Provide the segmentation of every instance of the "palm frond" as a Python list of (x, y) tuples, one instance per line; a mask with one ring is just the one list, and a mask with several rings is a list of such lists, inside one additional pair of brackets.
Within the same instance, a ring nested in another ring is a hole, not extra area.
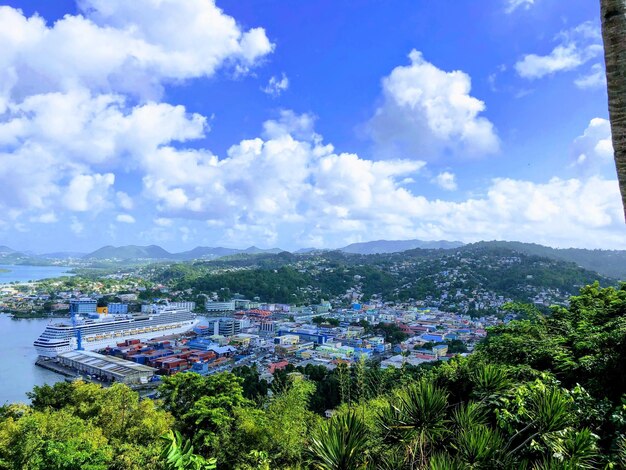
[(308, 450), (312, 460), (312, 467), (321, 470), (351, 470), (362, 468), (367, 458), (367, 427), (361, 419), (352, 411), (345, 414), (336, 415), (319, 427), (312, 435)]

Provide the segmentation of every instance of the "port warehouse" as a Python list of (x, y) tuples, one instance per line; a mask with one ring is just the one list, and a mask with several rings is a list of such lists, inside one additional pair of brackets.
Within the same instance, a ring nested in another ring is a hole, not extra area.
[(112, 356), (107, 356), (89, 351), (76, 350), (62, 353), (57, 356), (59, 363), (67, 367), (82, 373), (96, 376), (112, 382), (120, 382), (128, 384), (136, 384), (148, 382), (154, 375), (157, 369), (140, 364)]

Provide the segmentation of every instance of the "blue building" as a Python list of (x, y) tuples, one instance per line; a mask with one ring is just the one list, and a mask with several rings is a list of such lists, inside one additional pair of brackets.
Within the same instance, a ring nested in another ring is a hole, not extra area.
[(429, 342), (442, 342), (445, 340), (444, 339), (443, 335), (425, 334), (421, 335), (422, 340)]
[(111, 314), (127, 314), (128, 312), (128, 305), (123, 303), (109, 303), (107, 307), (108, 307), (108, 313)]
[(70, 299), (70, 307), (69, 309), (70, 315), (74, 315), (89, 316), (97, 315), (97, 301), (93, 299), (87, 298), (83, 298), (79, 299)]

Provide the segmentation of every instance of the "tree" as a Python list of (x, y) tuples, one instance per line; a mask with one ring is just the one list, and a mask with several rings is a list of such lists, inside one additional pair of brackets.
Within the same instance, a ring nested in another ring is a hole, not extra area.
[(320, 470), (356, 470), (364, 467), (367, 459), (367, 426), (358, 418), (356, 412), (352, 412), (335, 416), (317, 428), (311, 438), (311, 442), (308, 449), (313, 461), (312, 468)]
[(65, 410), (56, 412), (48, 410), (43, 412), (29, 411), (18, 419), (10, 418), (0, 423), (0, 468), (20, 470), (107, 470), (113, 461), (113, 451), (101, 429), (91, 423), (80, 418)]
[(52, 386), (46, 385), (34, 388), (33, 392), (28, 394), (32, 401), (32, 409), (37, 412), (48, 413), (61, 417), (64, 412), (91, 424), (106, 438), (108, 446), (112, 449), (117, 468), (155, 468), (158, 463), (161, 446), (160, 437), (169, 430), (172, 424), (172, 417), (166, 412), (157, 408), (155, 402), (148, 400), (140, 400), (138, 393), (123, 384), (118, 383), (109, 388), (103, 388), (98, 385), (76, 381), (71, 383), (60, 382)]
[(443, 389), (436, 386), (430, 381), (423, 380), (412, 384), (399, 391), (389, 405), (380, 415), (380, 426), (384, 431), (386, 441), (393, 445), (398, 445), (405, 450), (407, 461), (412, 465), (423, 469), (436, 446), (447, 434), (449, 421), (447, 415), (449, 394)]
[(206, 459), (193, 453), (193, 447), (189, 440), (184, 440), (178, 431), (174, 432), (170, 430), (167, 434), (162, 437), (166, 444), (163, 448), (161, 457), (165, 465), (165, 470), (212, 470), (216, 468), (216, 459)]
[(194, 446), (205, 456), (215, 456), (220, 450), (220, 442), (227, 438), (235, 421), (234, 412), (236, 408), (253, 405), (243, 394), (242, 379), (231, 373), (225, 372), (204, 377), (194, 373), (180, 373), (165, 379), (160, 388), (164, 408), (172, 413), (177, 421), (177, 427), (185, 437), (191, 439)]
[(626, 218), (626, 0), (601, 0), (601, 17), (607, 80), (609, 113), (610, 117), (615, 161), (624, 210)]

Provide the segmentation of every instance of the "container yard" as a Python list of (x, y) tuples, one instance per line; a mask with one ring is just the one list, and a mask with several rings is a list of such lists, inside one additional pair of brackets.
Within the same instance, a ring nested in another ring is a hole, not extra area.
[(125, 341), (112, 348), (108, 348), (100, 352), (106, 355), (116, 357), (135, 364), (144, 365), (155, 369), (158, 375), (172, 375), (179, 372), (190, 370), (203, 374), (209, 374), (216, 371), (230, 361), (235, 356), (237, 349), (231, 346), (223, 346), (203, 338), (189, 340), (185, 338), (167, 337), (144, 342), (134, 339)]

